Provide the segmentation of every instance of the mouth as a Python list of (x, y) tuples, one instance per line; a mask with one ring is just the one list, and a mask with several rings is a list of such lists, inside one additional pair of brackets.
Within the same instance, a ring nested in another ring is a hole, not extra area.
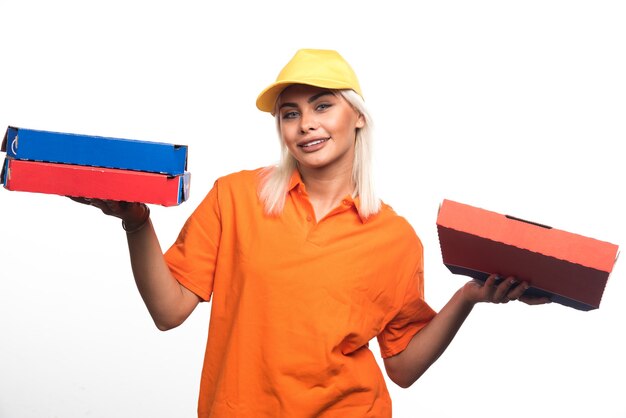
[(331, 138), (327, 137), (329, 138), (320, 138), (308, 141), (307, 141), (297, 144), (297, 146), (302, 148), (304, 149), (318, 145), (328, 141)]

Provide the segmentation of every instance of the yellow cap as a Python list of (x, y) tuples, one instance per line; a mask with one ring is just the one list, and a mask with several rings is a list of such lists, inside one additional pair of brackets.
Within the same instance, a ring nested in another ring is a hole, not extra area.
[(307, 49), (300, 49), (281, 71), (275, 82), (262, 91), (256, 101), (257, 108), (266, 112), (273, 112), (276, 101), (278, 97), (284, 89), (293, 84), (302, 84), (331, 89), (351, 89), (363, 97), (355, 72), (339, 53), (333, 50)]

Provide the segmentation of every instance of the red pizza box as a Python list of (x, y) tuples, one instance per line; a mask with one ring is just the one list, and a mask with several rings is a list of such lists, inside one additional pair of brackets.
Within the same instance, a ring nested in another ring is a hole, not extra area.
[(190, 176), (188, 172), (181, 175), (168, 175), (129, 170), (114, 169), (75, 165), (26, 161), (6, 158), (2, 173), (1, 180), (5, 188), (9, 190), (53, 194), (59, 195), (156, 204), (167, 206), (174, 206), (180, 204), (188, 198)]
[(531, 284), (526, 294), (550, 297), (552, 301), (581, 310), (590, 310), (598, 308), (608, 279), (618, 255), (618, 245), (553, 228), (537, 223), (448, 200), (444, 200), (440, 207), (437, 219), (437, 226), (443, 261), (452, 273), (466, 275), (483, 281), (491, 274), (497, 274), (501, 277), (514, 276)]

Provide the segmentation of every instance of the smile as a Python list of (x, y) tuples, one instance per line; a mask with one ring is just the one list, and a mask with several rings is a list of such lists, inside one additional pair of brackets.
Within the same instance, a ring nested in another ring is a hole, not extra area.
[(302, 143), (297, 145), (302, 148), (306, 148), (314, 146), (325, 142), (329, 140), (331, 138), (320, 138), (322, 139), (318, 139), (307, 142)]

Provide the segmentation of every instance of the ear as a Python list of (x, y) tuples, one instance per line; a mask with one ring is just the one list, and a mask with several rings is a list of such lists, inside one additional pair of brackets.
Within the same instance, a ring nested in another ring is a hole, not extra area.
[(361, 128), (364, 127), (365, 123), (365, 118), (363, 114), (359, 114), (356, 123), (355, 127), (357, 128)]

